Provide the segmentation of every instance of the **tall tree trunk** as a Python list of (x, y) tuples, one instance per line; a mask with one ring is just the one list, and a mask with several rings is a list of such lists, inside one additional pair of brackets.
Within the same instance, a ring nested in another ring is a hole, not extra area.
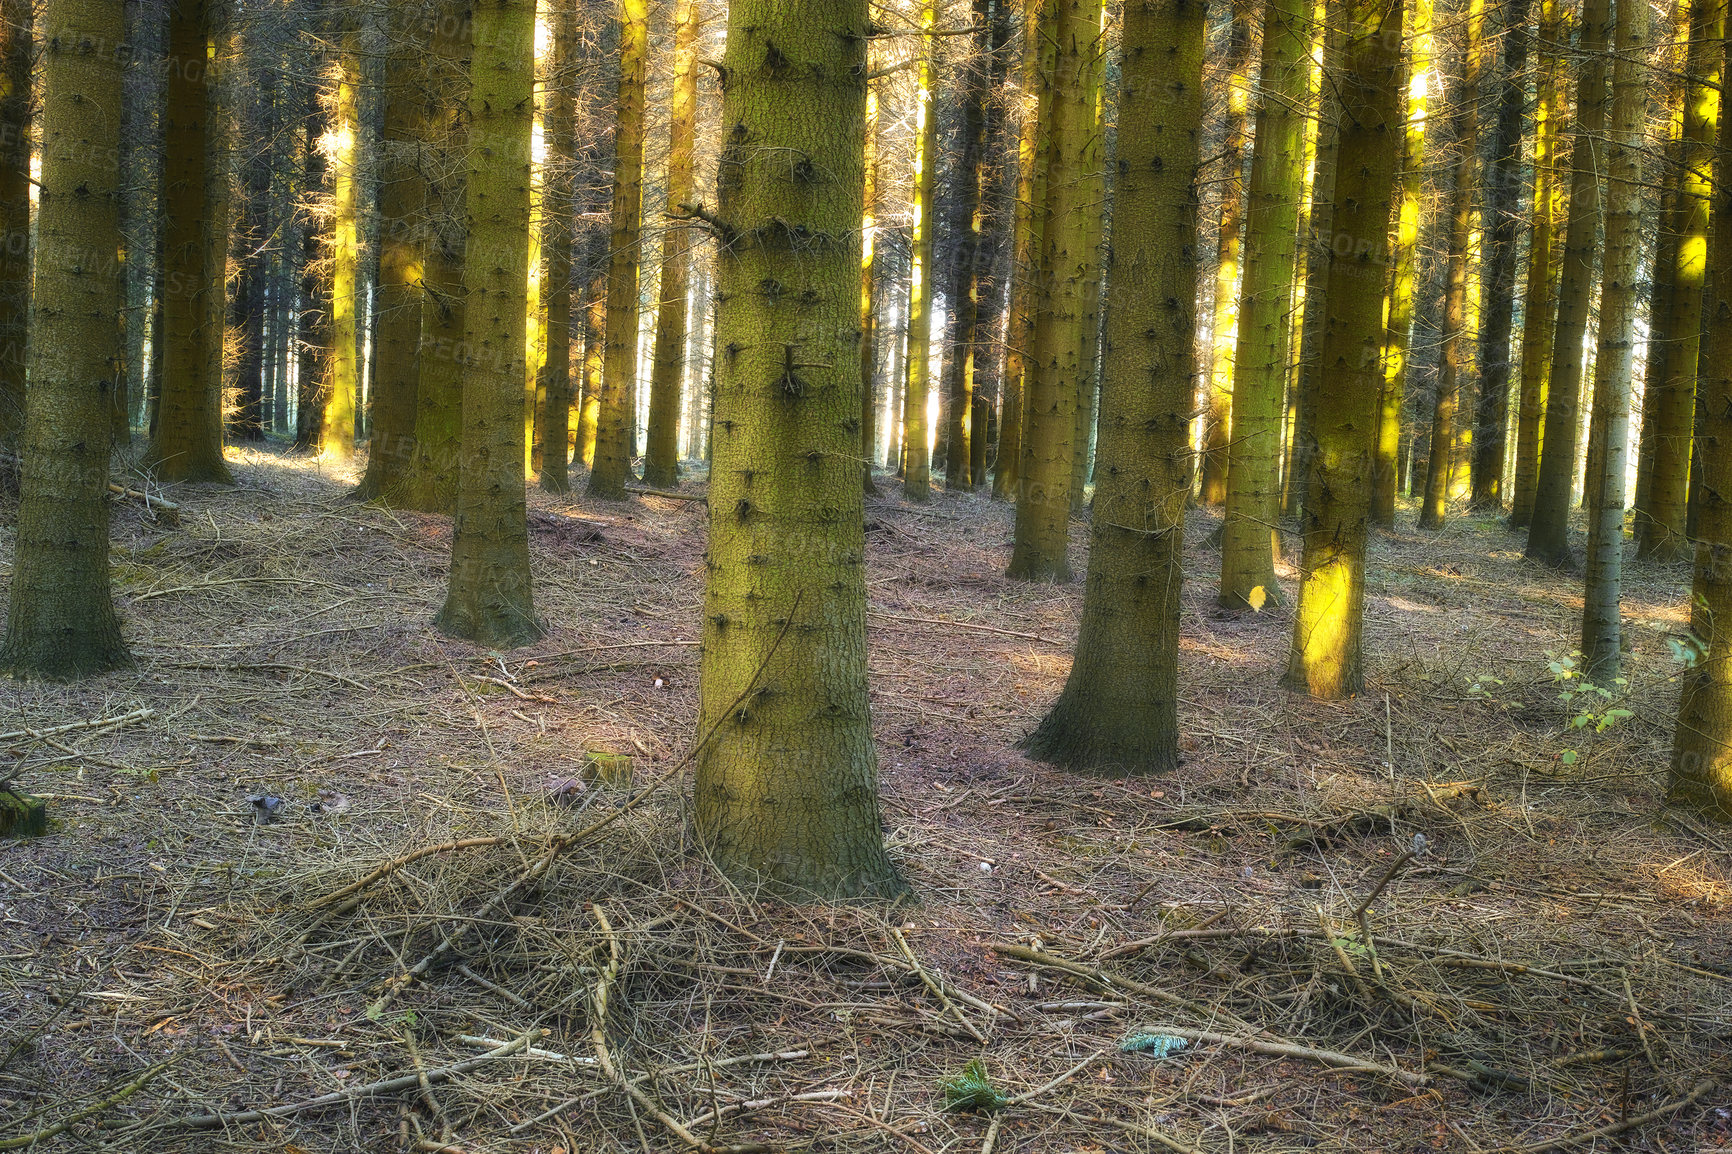
[(1206, 5), (1191, 0), (1131, 0), (1125, 7), (1119, 105), (1119, 180), (1109, 257), (1111, 272), (1123, 272), (1107, 306), (1106, 366), (1101, 387), (1100, 458), (1086, 587), (1076, 656), (1061, 697), (1022, 746), (1033, 757), (1066, 767), (1111, 773), (1166, 771), (1178, 765), (1177, 667), (1185, 508), (1190, 476), (1190, 414), (1193, 406), (1196, 214)]
[(1410, 39), (1400, 196), (1396, 220), (1392, 266), (1386, 306), (1387, 319), (1372, 500), (1371, 523), (1388, 528), (1394, 527), (1397, 489), (1397, 459), (1403, 438), (1403, 416), (1413, 328), (1417, 260), (1422, 219), (1425, 211), (1425, 140), (1427, 127), (1429, 86), (1435, 81), (1432, 0), (1409, 0)]
[[(671, 487), (678, 483), (678, 425), (687, 338), (691, 255), (689, 229), (669, 229), (663, 243), (660, 300), (657, 316), (644, 482), (653, 487)], [(675, 12), (674, 65), (670, 113), (670, 137), (666, 192), (668, 211), (680, 214), (693, 197), (696, 96), (696, 46), (701, 27), (697, 0), (678, 0)]]
[(1200, 499), (1204, 505), (1219, 506), (1226, 502), (1234, 371), (1234, 361), (1239, 329), (1238, 318), (1244, 190), (1242, 172), (1251, 83), (1250, 72), (1253, 9), (1250, 0), (1230, 0), (1231, 15), (1225, 59), (1227, 96), (1226, 133), (1220, 176), (1221, 193), (1212, 334), (1212, 354), (1205, 416)]
[[(23, 426), (28, 325), (30, 305), (30, 128), (32, 41), (32, 3), (28, 0), (0, 0), (0, 452), (11, 453)], [(0, 464), (0, 474), (11, 474), (12, 466)]]
[(903, 449), (902, 470), (905, 498), (922, 503), (930, 499), (930, 431), (928, 422), (932, 312), (935, 277), (933, 239), (936, 221), (934, 192), (939, 161), (935, 92), (937, 81), (937, 41), (935, 35), (939, 0), (921, 0), (921, 54), (917, 71), (917, 100), (911, 199), (912, 226), (910, 283), (907, 326), (906, 381), (903, 409)]
[(1011, 285), (997, 459), (995, 463), (993, 497), (1009, 500), (1018, 492), (1023, 440), (1026, 388), (1033, 333), (1034, 304), (1040, 291), (1038, 282), (1044, 226), (1046, 153), (1043, 144), (1046, 132), (1042, 111), (1050, 106), (1042, 97), (1043, 78), (1052, 75), (1054, 43), (1039, 33), (1051, 0), (1022, 0), (1023, 40), (1018, 102), (1021, 112), (1017, 149), (1018, 175), (1012, 225)]
[(220, 122), (220, 99), (213, 69), (209, 67), (207, 45), (217, 39), (225, 19), (223, 0), (175, 0), (170, 12), (169, 53), (176, 65), (168, 70), (165, 140), (163, 225), (164, 375), (154, 435), (144, 460), (164, 480), (233, 483), (222, 452), (222, 364), (226, 308), (228, 140)]
[(1608, 136), (1604, 266), (1594, 384), (1592, 440), (1598, 447), (1599, 469), (1588, 476), (1589, 524), (1581, 645), (1584, 675), (1599, 684), (1611, 684), (1621, 673), (1621, 633), (1620, 608), (1631, 383), (1635, 362), (1636, 280), (1641, 270), (1644, 130), (1648, 99), (1649, 0), (1618, 0), (1614, 51), (1613, 96)]
[(1529, 0), (1502, 0), (1503, 44), (1499, 100), (1489, 163), (1485, 175), (1485, 253), (1480, 297), (1481, 329), (1479, 343), (1480, 389), (1476, 408), (1471, 504), (1478, 511), (1502, 511), (1510, 395), (1512, 326), (1517, 287), (1517, 236), (1520, 225), (1518, 200), (1521, 189), (1522, 115), (1526, 100)]
[(0, 645), (0, 667), (19, 676), (65, 678), (84, 676), (131, 665), (110, 592), (108, 486), (112, 404), (122, 351), (119, 207), (124, 15), (121, 0), (49, 0), (43, 20), (50, 31), (43, 55), (41, 165), (36, 274), (31, 320), (21, 486), (5, 638)]
[(419, 305), (421, 312), (417, 372), (414, 456), (400, 499), (405, 506), (430, 513), (453, 514), (456, 508), (463, 419), (463, 350), (467, 320), (464, 287), (464, 258), (467, 223), (467, 190), (463, 159), (468, 147), (468, 128), (460, 111), (468, 97), (469, 58), (472, 44), (471, 7), (467, 0), (442, 0), (434, 7), (428, 47), (429, 77), (425, 85), (420, 121), (424, 132), (419, 171), (427, 220)]
[(344, 30), (338, 55), (331, 153), (328, 170), (331, 188), (330, 315), (329, 385), (324, 397), (321, 454), (339, 462), (354, 459), (360, 394), (360, 333), (356, 300), (361, 267), (360, 203), (359, 90), (362, 82), (358, 28), (351, 26)]
[(719, 163), (718, 340), (726, 352), (717, 367), (714, 455), (710, 494), (710, 544), (700, 679), (700, 733), (695, 799), (698, 828), (714, 861), (728, 874), (793, 895), (823, 899), (896, 896), (908, 888), (883, 847), (868, 697), (862, 489), (858, 469), (858, 309), (868, 15), (866, 0), (732, 0), (729, 14), (723, 123), (735, 126)]
[[(569, 492), (571, 381), (570, 371), (575, 167), (578, 143), (575, 101), (568, 80), (548, 84), (544, 96), (543, 126), (548, 161), (543, 176), (543, 242), (546, 274), (541, 293), (546, 305), (545, 337), (546, 355), (541, 370), (542, 451), (539, 463), (539, 486), (547, 493)], [(553, 47), (550, 74), (561, 79), (570, 76), (577, 66), (577, 13), (571, 4), (560, 5), (551, 14)]]
[(1088, 264), (1082, 274), (1082, 311), (1078, 327), (1079, 346), (1075, 436), (1070, 491), (1070, 512), (1078, 516), (1084, 511), (1086, 487), (1091, 477), (1101, 361), (1101, 308), (1105, 247), (1105, 223), (1111, 209), (1105, 169), (1107, 158), (1104, 144), (1108, 129), (1105, 104), (1106, 59), (1109, 31), (1107, 22), (1110, 16), (1104, 5), (1088, 80), (1088, 100), (1094, 111), (1093, 135), (1102, 144), (1093, 150), (1082, 173), (1082, 194), (1093, 208), (1084, 222), (1087, 232), (1081, 251)]
[(1574, 564), (1568, 537), (1571, 498), (1577, 462), (1584, 340), (1595, 279), (1601, 209), (1601, 177), (1604, 171), (1604, 132), (1607, 105), (1605, 52), (1610, 14), (1610, 0), (1584, 0), (1580, 49), (1583, 58), (1577, 72), (1575, 139), (1571, 159), (1572, 175), (1568, 225), (1560, 279), (1558, 310), (1544, 416), (1544, 435), (1526, 552), (1530, 559), (1559, 568)]
[[(1695, 562), (1690, 603), (1695, 656), (1684, 676), (1671, 755), (1669, 789), (1671, 798), (1720, 821), (1732, 821), (1732, 181), (1721, 179), (1712, 184), (1708, 325), (1702, 350), (1696, 465), (1701, 490), (1696, 502)], [(1731, 74), (1724, 56), (1718, 61), (1722, 76)], [(1732, 42), (1723, 49), (1732, 57)]]
[(863, 173), (862, 260), (860, 274), (860, 322), (861, 332), (860, 363), (862, 382), (861, 428), (863, 492), (874, 497), (879, 492), (873, 476), (876, 443), (878, 326), (876, 257), (879, 174), (878, 134), (879, 120), (879, 94), (869, 83), (864, 126)]
[(1337, 81), (1340, 98), (1339, 154), (1333, 193), (1335, 207), (1327, 292), (1328, 322), (1323, 335), (1314, 424), (1315, 440), (1303, 513), (1304, 543), (1299, 594), (1286, 685), (1325, 700), (1354, 695), (1363, 687), (1363, 570), (1381, 377), (1380, 364), (1384, 332), (1382, 308), (1393, 187), (1400, 150), (1401, 0), (1347, 0), (1342, 70)]
[(427, 131), (421, 121), (419, 49), (410, 39), (411, 21), (392, 19), (392, 47), (385, 62), (383, 136), (380, 143), (378, 272), (374, 345), (378, 352), (371, 390), (370, 442), (366, 472), (353, 497), (364, 501), (384, 496), (394, 501), (407, 480), (414, 458), (422, 310), (420, 278), (425, 266), (427, 192), (424, 177), (416, 170)]
[(1310, 64), (1306, 0), (1265, 0), (1262, 53), (1246, 226), (1245, 262), (1231, 416), (1227, 504), (1223, 527), (1219, 603), (1235, 608), (1283, 598), (1273, 570), (1278, 541), (1279, 474), (1281, 415), (1288, 354), (1298, 212), (1302, 186), (1304, 113)]
[(1462, 81), (1455, 98), (1456, 163), (1449, 221), (1439, 368), (1432, 415), (1431, 451), (1427, 460), (1426, 485), (1418, 520), (1420, 529), (1439, 530), (1444, 526), (1450, 494), (1461, 391), (1466, 386), (1469, 333), (1468, 324), (1469, 265), (1478, 187), (1478, 133), (1480, 82), (1483, 65), (1485, 0), (1465, 0), (1467, 30)]
[(604, 270), (589, 279), (584, 308), (585, 343), (583, 365), (583, 388), (574, 455), (586, 469), (593, 469), (598, 439), (605, 360), (606, 305), (607, 281), (605, 268), (607, 262), (606, 239), (604, 235), (598, 244), (593, 244), (584, 268)]
[(525, 376), (535, 0), (474, 0), (471, 88), (467, 102), (469, 145), (465, 155), (468, 220), (463, 277), (465, 308), (461, 441), (448, 596), (434, 623), (444, 632), (498, 649), (524, 644), (543, 635), (534, 615), (527, 535), (524, 459), (523, 383)]
[(1638, 505), (1637, 523), (1639, 555), (1667, 560), (1682, 559), (1691, 553), (1686, 523), (1690, 491), (1691, 453), (1703, 318), (1703, 283), (1708, 259), (1709, 213), (1718, 137), (1723, 29), (1726, 12), (1725, 0), (1697, 0), (1691, 5), (1678, 195), (1674, 206), (1675, 260), (1668, 275), (1660, 274), (1671, 288), (1668, 315), (1653, 322), (1665, 341), (1664, 371), (1647, 375), (1649, 396), (1643, 412), (1653, 409), (1652, 456), (1646, 506)]
[(1026, 369), (1023, 451), (1010, 578), (1042, 581), (1068, 581), (1071, 575), (1067, 557), (1078, 396), (1088, 374), (1081, 358), (1086, 312), (1086, 282), (1097, 267), (1097, 253), (1090, 245), (1090, 217), (1098, 214), (1098, 205), (1089, 195), (1087, 175), (1098, 169), (1101, 143), (1095, 129), (1098, 117), (1089, 82), (1098, 46), (1101, 0), (1057, 0), (1050, 34), (1057, 44), (1052, 80), (1049, 157), (1040, 277), (1042, 298), (1036, 310), (1032, 358)]
[(605, 322), (605, 352), (594, 458), (587, 487), (589, 496), (612, 500), (625, 499), (636, 425), (636, 375), (638, 348), (640, 237), (641, 232), (648, 39), (648, 0), (620, 0), (620, 75), (614, 157), (615, 163)]

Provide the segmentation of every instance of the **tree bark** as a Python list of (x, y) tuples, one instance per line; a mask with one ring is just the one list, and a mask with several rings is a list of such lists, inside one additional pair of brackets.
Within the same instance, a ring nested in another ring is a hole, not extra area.
[(338, 462), (354, 459), (360, 391), (360, 333), (356, 300), (360, 273), (359, 90), (361, 84), (359, 32), (353, 25), (345, 28), (338, 56), (333, 125), (328, 172), (331, 186), (330, 317), (329, 384), (324, 396), (321, 453)]
[(878, 133), (879, 125), (879, 94), (869, 83), (864, 125), (863, 172), (862, 260), (860, 274), (860, 365), (862, 380), (861, 428), (863, 493), (874, 497), (879, 491), (873, 477), (877, 423), (877, 391), (878, 317), (876, 256), (879, 173)]
[(902, 469), (905, 498), (919, 503), (930, 500), (931, 433), (928, 420), (934, 271), (935, 179), (939, 162), (936, 100), (935, 102), (938, 0), (921, 0), (920, 18), (922, 33), (921, 54), (917, 70), (917, 101), (910, 211), (912, 215), (911, 260), (907, 329), (906, 380), (903, 409), (903, 446)]
[(731, 127), (719, 164), (718, 343), (709, 544), (700, 679), (700, 734), (695, 793), (697, 824), (712, 859), (730, 876), (788, 894), (825, 900), (898, 896), (908, 888), (883, 846), (868, 698), (863, 511), (860, 477), (858, 315), (868, 14), (866, 0), (734, 0), (730, 5), (722, 120)]
[[(644, 481), (650, 487), (671, 488), (678, 483), (678, 425), (687, 340), (691, 253), (690, 230), (675, 226), (664, 238), (653, 363)], [(696, 87), (695, 54), (701, 19), (696, 0), (678, 0), (674, 17), (674, 55), (666, 193), (668, 213), (679, 214), (693, 196)]]
[(30, 125), (33, 4), (28, 0), (0, 0), (0, 451), (13, 452), (24, 421), (26, 358), (31, 280), (30, 249)]

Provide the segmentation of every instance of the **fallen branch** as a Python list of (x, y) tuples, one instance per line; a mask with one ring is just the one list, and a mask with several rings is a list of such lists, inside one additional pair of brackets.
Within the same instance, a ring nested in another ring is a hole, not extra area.
[(1106, 1126), (1150, 1139), (1178, 1154), (1203, 1154), (1197, 1148), (1186, 1144), (1155, 1128), (1102, 1115), (1080, 1115), (1070, 1108), (1046, 1105), (1039, 1103), (1029, 1103), (1031, 1108), (1048, 1113), (1063, 1115), (1079, 1120)]
[(717, 1121), (728, 1115), (764, 1109), (783, 1104), (803, 1102), (819, 1102), (832, 1103), (848, 1099), (851, 1095), (850, 1091), (833, 1089), (737, 1102), (724, 1105), (693, 1118), (687, 1124), (689, 1128)]
[(937, 998), (945, 1010), (956, 1018), (963, 1027), (976, 1041), (984, 1045), (986, 1038), (949, 998), (941, 984), (923, 967), (907, 942), (900, 929), (892, 927), (890, 931), (892, 937), (913, 971), (930, 992)]
[(626, 492), (641, 496), (650, 496), (679, 501), (707, 503), (707, 496), (702, 494), (689, 494), (643, 487), (627, 486)]
[[(730, 1058), (690, 1063), (662, 1068), (633, 1077), (631, 1081), (634, 1085), (672, 1074), (696, 1072), (758, 1062), (790, 1061), (810, 1056), (810, 1051), (803, 1049), (759, 1053)], [(516, 1135), (552, 1118), (567, 1109), (603, 1092), (598, 1090), (573, 1097), (539, 1115), (517, 1124), (507, 1131), (507, 1135)]]
[(1491, 1152), (1491, 1154), (1545, 1154), (1550, 1151), (1581, 1145), (1602, 1138), (1614, 1136), (1667, 1117), (1694, 1103), (1716, 1087), (1716, 1080), (1709, 1079), (1698, 1083), (1685, 1097), (1638, 1116), (1592, 1130), (1533, 1144), (1503, 1147)]
[(21, 1137), (0, 1140), (0, 1151), (28, 1148), (44, 1142), (64, 1132), (74, 1124), (121, 1103), (134, 1095), (177, 1059), (171, 1059), (148, 1068), (133, 1080), (105, 1099), (77, 1111), (41, 1130)]
[(359, 892), (387, 877), (392, 873), (420, 859), (437, 854), (473, 848), (492, 847), (503, 843), (509, 839), (498, 836), (454, 840), (421, 848), (382, 864), (357, 881), (343, 887), (309, 903), (308, 909), (317, 909)]
[(1250, 1024), (1223, 1010), (1218, 1010), (1177, 994), (1125, 978), (1107, 974), (1098, 967), (1091, 967), (1038, 950), (1011, 943), (996, 943), (990, 947), (1000, 955), (1032, 962), (1079, 976), (1110, 989), (1117, 988), (1156, 1001), (1188, 1010), (1205, 1018), (1222, 1018), (1250, 1029)]
[(370, 693), (372, 688), (354, 678), (314, 667), (282, 663), (256, 663), (234, 664), (200, 663), (174, 663), (168, 668), (220, 672), (295, 672), (324, 677)]
[(1038, 642), (1066, 649), (1070, 648), (1070, 643), (1048, 638), (1040, 635), (1007, 630), (955, 620), (922, 618), (899, 615), (879, 610), (868, 610), (869, 616), (874, 616), (901, 623), (936, 626), (967, 631), (985, 633)]
[(28, 738), (43, 739), (78, 731), (117, 728), (154, 717), (157, 712), (152, 708), (138, 708), (126, 714), (71, 723), (59, 726), (39, 729), (23, 728), (0, 733), (0, 741)]
[(1311, 1060), (1333, 1068), (1385, 1075), (1410, 1086), (1421, 1087), (1430, 1084), (1431, 1077), (1352, 1055), (1285, 1042), (1266, 1041), (1252, 1037), (1228, 1035), (1169, 1025), (1139, 1027), (1139, 1033), (1175, 1036), (1196, 1042), (1221, 1044), (1271, 1056)]

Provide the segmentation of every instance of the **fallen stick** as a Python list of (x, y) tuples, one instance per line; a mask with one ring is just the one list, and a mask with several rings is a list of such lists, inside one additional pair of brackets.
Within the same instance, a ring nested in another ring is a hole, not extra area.
[(155, 716), (156, 712), (153, 708), (138, 708), (126, 714), (75, 722), (59, 726), (39, 729), (23, 728), (0, 733), (0, 741), (27, 738), (44, 739), (76, 731), (117, 728)]
[(1381, 1074), (1415, 1087), (1422, 1087), (1430, 1083), (1431, 1077), (1352, 1055), (1285, 1042), (1266, 1041), (1250, 1037), (1229, 1035), (1169, 1025), (1140, 1027), (1138, 1033), (1175, 1036), (1196, 1042), (1219, 1044), (1240, 1048), (1271, 1056), (1305, 1059), (1338, 1069)]
[(900, 929), (891, 926), (890, 933), (911, 968), (925, 986), (939, 1001), (945, 1010), (955, 1017), (974, 1039), (984, 1045), (987, 1039), (949, 998), (941, 984), (931, 976), (921, 964), (904, 937)]
[(626, 492), (637, 496), (650, 496), (679, 501), (707, 503), (707, 496), (703, 494), (689, 494), (636, 486), (626, 486)]
[[(795, 1060), (811, 1056), (809, 1050), (800, 1049), (785, 1051), (760, 1053), (710, 1061), (690, 1063), (663, 1068), (631, 1078), (633, 1085), (671, 1074), (704, 1071), (751, 1063)], [(555, 1116), (567, 1109), (603, 1092), (596, 1090), (569, 1099), (539, 1115), (517, 1124), (507, 1131), (507, 1135), (516, 1135)]]
[(1153, 1140), (1178, 1154), (1203, 1154), (1197, 1148), (1186, 1144), (1155, 1128), (1100, 1115), (1079, 1115), (1070, 1109), (1038, 1103), (1028, 1103), (1032, 1108), (1049, 1113), (1065, 1115), (1079, 1120), (1108, 1126)]
[(1638, 1116), (1592, 1130), (1538, 1143), (1498, 1148), (1489, 1154), (1545, 1154), (1550, 1151), (1576, 1146), (1603, 1138), (1617, 1135), (1669, 1116), (1694, 1103), (1716, 1087), (1717, 1083), (1713, 1078), (1698, 1083), (1685, 1097)]
[(353, 678), (340, 674), (314, 667), (283, 663), (253, 663), (231, 664), (203, 663), (173, 663), (169, 668), (201, 671), (224, 672), (295, 672), (324, 677), (364, 691), (371, 691), (371, 687)]
[(901, 623), (936, 626), (990, 634), (1037, 642), (1065, 649), (1070, 648), (1070, 643), (1048, 638), (1040, 635), (1007, 630), (955, 620), (922, 618), (899, 615), (880, 610), (869, 610), (868, 614)]
[(1225, 1011), (1213, 1009), (1203, 1004), (1165, 990), (1129, 979), (1107, 974), (1098, 967), (1091, 967), (1038, 950), (1010, 943), (998, 943), (991, 946), (992, 950), (1001, 955), (1028, 961), (1083, 977), (1108, 988), (1116, 988), (1160, 1002), (1188, 1010), (1205, 1018), (1222, 1018), (1251, 1029), (1250, 1024)]
[(154, 497), (146, 492), (125, 487), (111, 481), (108, 486), (109, 493), (140, 503), (161, 523), (172, 526), (179, 526), (181, 509), (178, 504), (160, 497)]
[(199, 1129), (219, 1126), (248, 1124), (348, 1102), (361, 1098), (381, 1096), (444, 1081), (483, 1066), (495, 1060), (511, 1056), (528, 1047), (533, 1039), (540, 1036), (541, 1030), (539, 1024), (507, 1044), (480, 1056), (423, 1072), (415, 1072), (286, 1105), (236, 1113), (196, 1115), (165, 1123), (165, 1129)]
[(29, 1148), (59, 1135), (75, 1124), (130, 1098), (170, 1065), (175, 1059), (149, 1067), (137, 1077), (112, 1095), (90, 1106), (77, 1111), (39, 1131), (22, 1137), (0, 1140), (0, 1151)]
[(851, 1095), (850, 1091), (833, 1089), (730, 1103), (691, 1119), (687, 1124), (689, 1128), (717, 1121), (728, 1115), (764, 1109), (781, 1104), (804, 1102), (822, 1102), (831, 1103), (848, 1099)]
[(423, 858), (437, 854), (473, 848), (493, 847), (507, 841), (505, 837), (494, 836), (454, 840), (421, 848), (382, 864), (360, 879), (311, 902), (307, 908), (317, 909), (363, 890), (388, 876), (395, 871)]

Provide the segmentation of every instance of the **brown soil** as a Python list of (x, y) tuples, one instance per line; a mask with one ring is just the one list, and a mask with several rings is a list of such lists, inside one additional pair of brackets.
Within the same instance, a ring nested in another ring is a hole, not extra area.
[[(1276, 686), (1291, 624), (1285, 608), (1237, 615), (1213, 609), (1209, 514), (1193, 517), (1182, 673), (1186, 764), (1168, 777), (1100, 781), (1031, 764), (1013, 748), (1063, 683), (1082, 589), (1007, 583), (1011, 511), (984, 498), (947, 496), (925, 509), (879, 500), (868, 507), (873, 687), (887, 838), (922, 900), (899, 909), (785, 907), (719, 880), (688, 835), (680, 759), (692, 741), (705, 506), (650, 496), (615, 505), (531, 497), (536, 599), (550, 632), (533, 650), (494, 655), (434, 633), (451, 532), (447, 520), (346, 503), (343, 483), (302, 458), (234, 453), (238, 488), (181, 488), (178, 529), (116, 506), (115, 589), (138, 670), (81, 684), (0, 686), (0, 731), (152, 712), (117, 726), (0, 740), (4, 772), (53, 799), (56, 831), (0, 849), (0, 1146), (102, 1104), (40, 1150), (682, 1150), (668, 1122), (715, 1147), (874, 1151), (1395, 1151), (1524, 1149), (1638, 1123), (1561, 1149), (1700, 1151), (1732, 1144), (1732, 1078), (1732, 835), (1662, 804), (1677, 670), (1666, 636), (1684, 629), (1687, 571), (1631, 563), (1626, 590), (1631, 717), (1601, 734), (1570, 732), (1546, 658), (1575, 648), (1578, 584), (1520, 560), (1520, 542), (1491, 521), (1459, 517), (1444, 533), (1379, 536), (1367, 580), (1371, 686), (1353, 702), (1311, 703)], [(1004, 1096), (1040, 1091), (997, 1117), (945, 1109), (943, 1085), (976, 1058)], [(591, 782), (550, 803), (593, 750), (630, 755), (636, 791)], [(420, 857), (363, 890), (356, 906), (318, 902), (400, 855), (465, 837), (499, 841)], [(1161, 1059), (1119, 1050), (1129, 1034), (1215, 1034)], [(187, 1130), (188, 1119), (294, 1105), (335, 1093), (335, 1105)], [(534, 1032), (535, 1054), (494, 1056), (457, 1035), (514, 1040)], [(281, 796), (283, 820), (257, 826), (248, 796)], [(374, 1096), (355, 1089), (421, 1070), (428, 1083)], [(1307, 1050), (1345, 1052), (1362, 1068), (1332, 1069)], [(1374, 951), (1354, 912), (1396, 864), (1366, 916)], [(450, 939), (421, 982), (399, 977)], [(342, 813), (312, 811), (327, 790)]]

